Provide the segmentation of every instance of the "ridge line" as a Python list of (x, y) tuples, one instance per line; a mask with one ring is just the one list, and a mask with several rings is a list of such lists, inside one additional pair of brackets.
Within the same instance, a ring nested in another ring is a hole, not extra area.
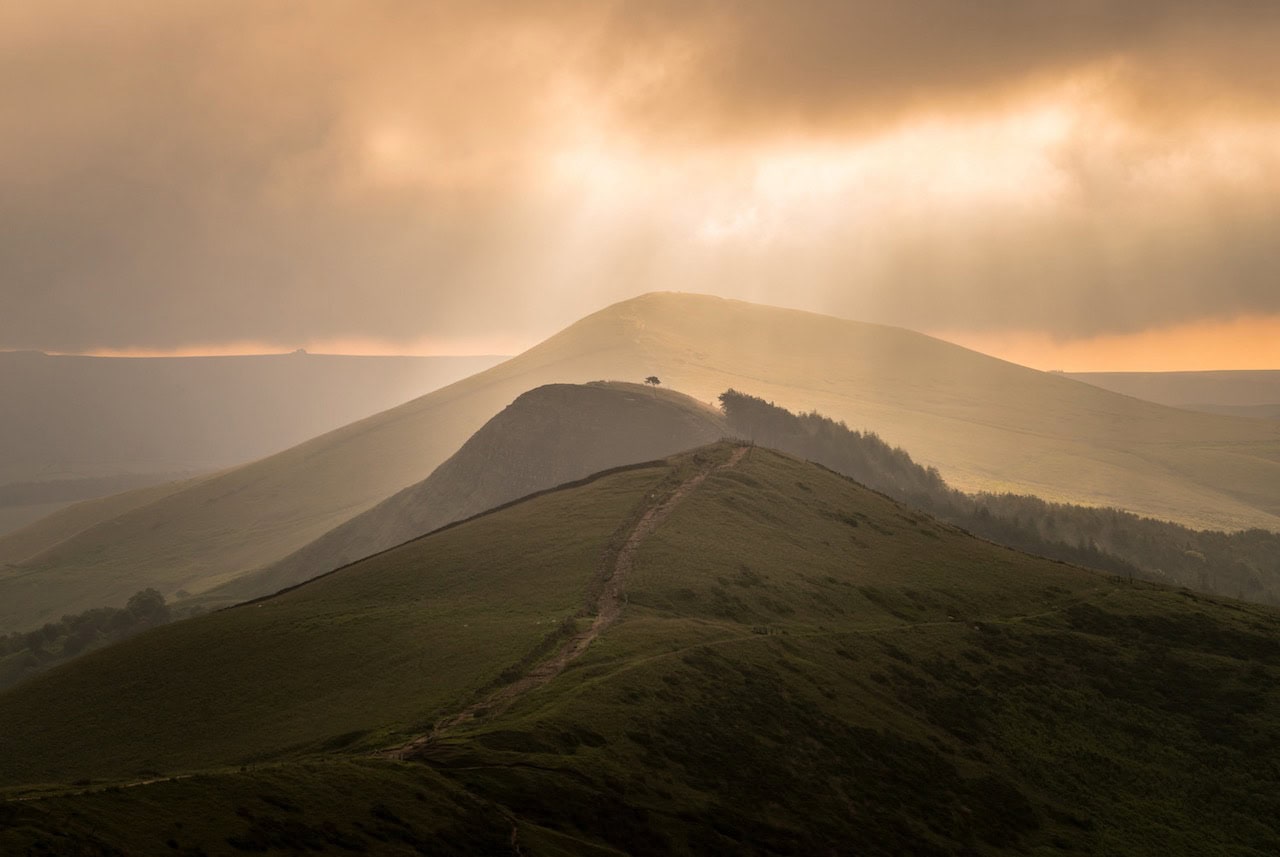
[(448, 731), (482, 716), (501, 712), (527, 693), (548, 683), (583, 654), (600, 634), (617, 620), (625, 603), (625, 584), (640, 545), (667, 519), (675, 508), (714, 472), (735, 467), (749, 450), (750, 446), (735, 446), (728, 459), (717, 464), (706, 463), (661, 498), (647, 497), (652, 501), (630, 528), (624, 541), (608, 562), (611, 549), (607, 548), (604, 557), (606, 564), (603, 585), (595, 599), (593, 620), (588, 628), (573, 635), (550, 657), (533, 665), (526, 673), (452, 715), (438, 721), (429, 732), (396, 746), (377, 751), (374, 755), (386, 758), (411, 759)]

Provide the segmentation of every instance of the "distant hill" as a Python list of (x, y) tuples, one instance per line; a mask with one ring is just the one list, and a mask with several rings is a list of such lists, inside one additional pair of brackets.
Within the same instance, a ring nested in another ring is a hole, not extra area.
[(597, 854), (1092, 854), (1161, 855), (1270, 854), (1280, 849), (1280, 612), (1101, 575), (1001, 548), (915, 512), (830, 471), (770, 451), (721, 444), (658, 463), (616, 470), (438, 531), (276, 596), (146, 632), (0, 693), (0, 734), (14, 751), (0, 754), (2, 802), (0, 850), (6, 853), (186, 853), (291, 852)]
[(1111, 372), (1067, 373), (1068, 377), (1105, 389), (1153, 402), (1180, 408), (1226, 415), (1280, 420), (1280, 370), (1234, 370), (1228, 371), (1170, 372)]
[(1252, 405), (1229, 405), (1195, 404), (1183, 406), (1188, 409), (1230, 416), (1260, 419), (1280, 420), (1280, 403), (1274, 404)]
[(654, 460), (721, 439), (730, 432), (719, 411), (672, 390), (649, 390), (638, 384), (596, 382), (585, 385), (546, 385), (524, 394), (488, 422), (425, 480), (401, 491), (264, 570), (248, 574), (209, 592), (205, 600), (238, 602), (274, 592), (424, 534), (450, 523), (529, 495), (621, 465)]
[(744, 437), (831, 468), (906, 504), (998, 544), (1081, 566), (1267, 604), (1280, 605), (1280, 533), (1258, 529), (1228, 533), (1190, 529), (1179, 524), (1142, 517), (1114, 509), (1046, 502), (1038, 497), (1009, 493), (966, 494), (948, 486), (937, 471), (916, 465), (907, 451), (890, 446), (875, 435), (856, 431), (816, 413), (796, 415), (757, 398), (731, 390), (720, 396), (732, 436)]
[(0, 477), (0, 533), (10, 531), (70, 503), (250, 461), (294, 445), (316, 435), (402, 403), (498, 363), (498, 357), (361, 357), (301, 354), (229, 357), (139, 358), (52, 356), (36, 352), (0, 352)]
[(1121, 396), (1063, 377), (1020, 367), (909, 331), (697, 295), (651, 294), (611, 306), (580, 321), (519, 356), (450, 386), (269, 457), (201, 480), (123, 512), (106, 503), (95, 523), (93, 509), (69, 522), (44, 525), (38, 541), (21, 532), (0, 540), (0, 604), (0, 630), (23, 630), (51, 618), (104, 604), (117, 605), (142, 588), (202, 593), (281, 559), (395, 493), (425, 478), (492, 416), (525, 391), (544, 384), (659, 376), (664, 385), (709, 402), (730, 386), (746, 389), (794, 410), (815, 410), (877, 433), (964, 490), (1020, 491), (1051, 500), (1121, 508), (1202, 528), (1280, 527), (1280, 434), (1267, 422), (1179, 411)]

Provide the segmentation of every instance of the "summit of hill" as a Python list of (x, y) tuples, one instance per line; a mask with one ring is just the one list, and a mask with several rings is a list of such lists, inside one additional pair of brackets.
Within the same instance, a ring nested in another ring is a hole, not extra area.
[(326, 434), (273, 456), (121, 505), (111, 498), (35, 525), (38, 539), (26, 530), (0, 540), (0, 628), (22, 630), (65, 613), (123, 601), (144, 586), (201, 594), (278, 561), (430, 474), (487, 421), (524, 392), (545, 384), (659, 376), (664, 385), (709, 402), (729, 387), (744, 389), (796, 411), (814, 410), (883, 436), (963, 490), (1017, 491), (1055, 501), (1114, 507), (1203, 528), (1280, 528), (1280, 436), (1268, 422), (1187, 412), (1147, 403), (1055, 375), (1020, 367), (910, 331), (699, 295), (654, 293), (613, 305), (585, 318), (517, 357), (418, 399)]
[(451, 523), (519, 499), (614, 467), (657, 459), (719, 440), (730, 432), (720, 411), (677, 392), (621, 382), (596, 382), (582, 385), (550, 384), (527, 392), (494, 417), (425, 480), (403, 490), (271, 566), (238, 579), (210, 593), (212, 599), (244, 600), (273, 592), (392, 547)]

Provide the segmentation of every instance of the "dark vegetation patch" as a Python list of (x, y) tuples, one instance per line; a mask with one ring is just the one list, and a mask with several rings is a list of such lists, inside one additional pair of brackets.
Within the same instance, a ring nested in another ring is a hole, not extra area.
[(225, 774), (27, 804), (0, 804), (0, 854), (90, 855), (94, 857), (141, 854), (213, 855), (218, 854), (402, 854), (445, 855), (510, 854), (511, 821), (496, 807), (463, 791), (425, 767), (366, 762), (282, 767), (233, 775)]
[(1041, 813), (1016, 784), (992, 772), (972, 776), (928, 743), (893, 729), (852, 724), (823, 710), (836, 696), (814, 703), (821, 682), (812, 676), (812, 662), (778, 653), (766, 662), (745, 663), (701, 647), (678, 657), (678, 665), (661, 676), (661, 682), (680, 690), (635, 716), (620, 742), (611, 742), (569, 772), (546, 766), (476, 765), (474, 759), (452, 773), (476, 791), (492, 795), (533, 822), (564, 832), (590, 836), (626, 853), (795, 853), (948, 854), (956, 843), (972, 848), (1013, 846), (1041, 827)]
[(916, 621), (919, 616), (919, 611), (907, 600), (901, 597), (901, 593), (891, 590), (886, 590), (870, 586), (858, 586), (857, 590), (870, 602), (892, 616), (905, 621)]
[(127, 638), (176, 619), (200, 614), (203, 608), (196, 607), (189, 610), (174, 610), (157, 590), (148, 588), (133, 595), (123, 608), (104, 607), (91, 609), (75, 615), (65, 615), (59, 621), (47, 623), (40, 628), (24, 633), (16, 632), (0, 637), (0, 690), (79, 655)]
[(1150, 642), (1173, 647), (1208, 652), (1242, 660), (1255, 660), (1273, 664), (1280, 664), (1280, 635), (1240, 631), (1199, 611), (1175, 614), (1139, 615), (1116, 615), (1089, 604), (1080, 604), (1067, 609), (1066, 616), (1074, 629), (1131, 642)]

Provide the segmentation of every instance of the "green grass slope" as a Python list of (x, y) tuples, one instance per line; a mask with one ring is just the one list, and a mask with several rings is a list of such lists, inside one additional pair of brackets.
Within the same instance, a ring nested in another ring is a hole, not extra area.
[(790, 409), (813, 409), (879, 433), (965, 490), (1015, 490), (1058, 501), (1108, 505), (1202, 527), (1280, 527), (1280, 436), (1269, 423), (1173, 410), (1104, 391), (1066, 378), (1025, 369), (908, 331), (696, 295), (651, 294), (594, 313), (512, 360), (421, 398), (101, 522), (0, 574), (0, 630), (23, 630), (51, 617), (103, 604), (117, 604), (143, 587), (200, 593), (282, 558), (389, 496), (425, 478), (488, 419), (522, 393), (541, 384), (658, 375), (666, 385), (708, 402), (728, 387), (747, 389)]
[[(279, 754), (381, 740), (378, 736), (423, 725), (501, 674), (546, 638), (560, 635), (563, 623), (581, 608), (603, 544), (636, 499), (633, 494), (652, 483), (652, 472), (642, 471), (543, 497), (405, 545), (280, 596), (162, 627), (38, 676), (0, 695), (0, 733), (10, 736), (43, 734), (42, 749), (4, 757), (3, 781), (139, 775), (267, 759)], [(74, 698), (81, 715), (68, 717), (64, 701)]]
[[(17, 751), (0, 755), (0, 842), (12, 850), (58, 845), (88, 853), (150, 853), (167, 847), (208, 854), (338, 849), (383, 853), (492, 853), (995, 854), (1271, 854), (1280, 846), (1280, 613), (1115, 579), (1006, 550), (933, 521), (824, 469), (758, 448), (741, 458), (720, 444), (662, 463), (618, 471), (487, 514), (361, 562), (276, 597), (161, 629), (68, 665), (0, 695), (0, 735)], [(621, 612), (563, 671), (525, 682), (559, 657), (588, 619), (563, 620), (612, 591)], [(424, 731), (443, 723), (405, 762), (367, 754)]]
[(207, 598), (234, 602), (269, 594), (406, 541), (450, 523), (543, 490), (625, 464), (649, 461), (719, 440), (729, 433), (720, 412), (681, 393), (616, 382), (584, 385), (549, 385), (527, 392), (493, 418), (425, 480), (398, 493), (268, 568), (239, 578), (210, 592)]

